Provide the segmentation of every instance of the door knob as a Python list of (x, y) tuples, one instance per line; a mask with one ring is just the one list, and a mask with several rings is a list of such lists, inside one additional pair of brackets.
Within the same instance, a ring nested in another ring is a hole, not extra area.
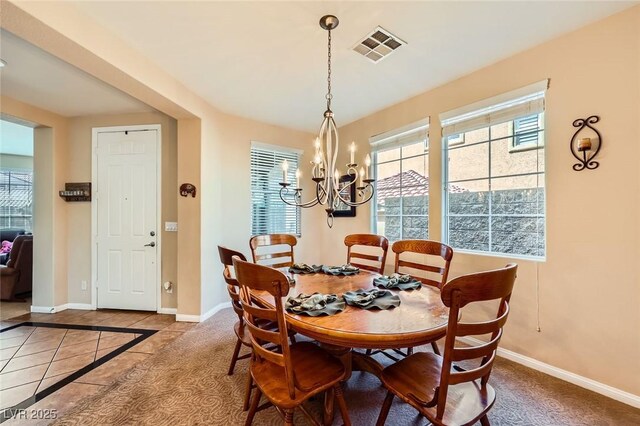
[(147, 246), (151, 247), (155, 247), (155, 242), (151, 242), (147, 244), (145, 244), (145, 248)]
[(151, 235), (152, 237), (156, 235), (155, 232), (156, 231), (151, 231), (150, 233), (150, 237)]

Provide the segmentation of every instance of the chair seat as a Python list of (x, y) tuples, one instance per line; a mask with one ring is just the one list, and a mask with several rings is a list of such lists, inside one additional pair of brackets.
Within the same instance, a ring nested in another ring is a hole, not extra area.
[(290, 345), (292, 365), (295, 377), (296, 394), (294, 399), (290, 398), (284, 368), (268, 361), (252, 360), (251, 365), (251, 374), (256, 384), (267, 398), (275, 405), (285, 409), (293, 408), (298, 406), (313, 395), (320, 393), (333, 386), (343, 378), (345, 373), (344, 367), (340, 361), (318, 346), (310, 342), (301, 342)]
[(467, 425), (475, 423), (489, 410), (495, 401), (495, 391), (488, 383), (483, 390), (479, 381), (469, 382), (449, 386), (445, 411), (442, 419), (436, 419), (436, 407), (423, 407), (412, 395), (421, 401), (431, 401), (434, 395), (435, 388), (439, 385), (442, 365), (442, 357), (436, 354), (419, 352), (409, 356), (383, 370), (381, 379), (385, 386), (398, 397), (418, 409), (432, 422), (436, 424), (453, 425)]

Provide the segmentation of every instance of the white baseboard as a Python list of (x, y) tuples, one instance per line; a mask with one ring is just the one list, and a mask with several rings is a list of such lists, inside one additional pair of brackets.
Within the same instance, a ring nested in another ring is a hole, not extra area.
[(163, 314), (176, 315), (177, 313), (177, 308), (159, 308), (157, 311), (158, 314)]
[(181, 322), (202, 322), (206, 320), (214, 315), (221, 310), (232, 306), (230, 302), (225, 302), (215, 306), (211, 309), (202, 315), (196, 315), (176, 314), (176, 321)]
[[(497, 355), (506, 359), (568, 382), (608, 397), (636, 408), (640, 408), (640, 396), (613, 387), (579, 375), (559, 368), (506, 349), (498, 348)], [(469, 344), (474, 345), (484, 343), (477, 339), (469, 337), (462, 337), (458, 340)]]
[(176, 321), (179, 322), (200, 322), (200, 315), (194, 315), (180, 314), (176, 314)]
[(86, 310), (95, 310), (95, 309), (91, 304), (83, 303), (70, 303), (66, 304), (66, 309)]
[(43, 313), (52, 314), (66, 309), (66, 305), (62, 305), (58, 307), (53, 307), (37, 306), (31, 305), (30, 309), (32, 313)]
[(85, 310), (94, 310), (94, 308), (91, 304), (79, 303), (68, 303), (60, 305), (51, 307), (40, 306), (36, 306), (32, 305), (30, 309), (32, 313), (56, 313), (64, 311), (68, 309)]

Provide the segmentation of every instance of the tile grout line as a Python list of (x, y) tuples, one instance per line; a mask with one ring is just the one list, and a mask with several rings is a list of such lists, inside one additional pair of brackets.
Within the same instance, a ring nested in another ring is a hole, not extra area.
[(98, 342), (96, 346), (96, 349), (94, 353), (94, 362), (96, 361), (97, 353), (99, 350), (101, 337), (103, 332), (101, 330), (98, 337)]
[(26, 367), (21, 368), (3, 373), (4, 374), (8, 374), (20, 371), (31, 368), (43, 365), (49, 363), (51, 363), (51, 361), (47, 362), (44, 362)]
[(52, 360), (49, 364), (49, 365), (45, 371), (36, 389), (36, 393), (42, 382), (45, 378), (47, 373), (53, 362), (53, 360), (55, 357), (64, 340), (64, 339), (68, 333), (69, 329), (66, 329), (66, 330), (63, 337), (60, 342), (57, 349), (53, 356)]
[(1, 373), (4, 369), (15, 356), (20, 350), (22, 347), (35, 331), (37, 328), (38, 327), (33, 327), (33, 328), (25, 340), (18, 348), (14, 353), (9, 359), (5, 365), (0, 370)]

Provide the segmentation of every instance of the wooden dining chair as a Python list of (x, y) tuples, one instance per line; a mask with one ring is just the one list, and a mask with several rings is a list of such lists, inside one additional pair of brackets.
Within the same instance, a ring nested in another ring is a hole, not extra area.
[[(517, 265), (510, 264), (501, 269), (461, 276), (443, 286), (441, 296), (443, 303), (450, 308), (443, 356), (424, 352), (416, 353), (384, 369), (381, 375), (381, 380), (388, 391), (377, 422), (378, 426), (384, 425), (395, 395), (412, 406), (435, 425), (471, 425), (479, 420), (483, 426), (490, 424), (487, 414), (495, 402), (495, 391), (488, 383), (498, 346), (509, 312), (509, 302), (516, 277)], [(460, 310), (471, 302), (499, 300), (496, 317), (490, 320), (474, 322), (459, 322)], [(464, 346), (456, 347), (456, 337), (491, 334), (488, 342), (470, 347)], [(480, 360), (476, 366), (466, 370), (453, 362)]]
[[(449, 246), (443, 243), (427, 240), (402, 240), (393, 243), (392, 250), (395, 254), (395, 266), (394, 271), (397, 273), (406, 273), (419, 280), (425, 285), (429, 285), (441, 289), (447, 282), (450, 266), (453, 256), (453, 249)], [(415, 256), (410, 260), (400, 258), (404, 254), (412, 254), (417, 255), (423, 262), (416, 262)], [(434, 340), (431, 344), (434, 353), (440, 354), (439, 348)], [(408, 348), (406, 355), (413, 353), (413, 348)], [(439, 336), (436, 340), (441, 339), (445, 335)], [(401, 351), (399, 355), (405, 355)]]
[[(231, 300), (231, 305), (239, 320), (234, 325), (234, 331), (237, 337), (235, 346), (228, 371), (228, 375), (233, 375), (235, 367), (238, 360), (249, 358), (252, 352), (239, 356), (242, 345), (251, 349), (252, 345), (248, 328), (244, 320), (243, 311), (240, 299), (240, 286), (237, 280), (232, 276), (231, 271), (233, 267), (233, 256), (246, 261), (245, 257), (242, 253), (220, 246), (218, 246), (220, 260), (223, 265), (223, 277), (227, 285), (227, 290)], [(249, 374), (243, 407), (244, 412), (248, 409), (252, 386), (251, 376)]]
[[(441, 289), (447, 281), (451, 262), (453, 255), (453, 249), (449, 246), (439, 242), (427, 240), (402, 240), (393, 243), (392, 250), (395, 254), (395, 272), (408, 274), (421, 281), (423, 284), (432, 286)], [(404, 253), (409, 253), (417, 255), (424, 261), (419, 263), (415, 259), (409, 260), (401, 258)], [(434, 258), (438, 258), (439, 265), (436, 263)]]
[[(312, 342), (301, 342), (290, 344), (287, 338), (287, 323), (284, 312), (282, 298), (289, 292), (289, 280), (283, 273), (275, 269), (234, 258), (233, 262), (241, 288), (240, 294), (245, 320), (248, 325), (254, 352), (250, 366), (251, 375), (257, 387), (252, 399), (245, 425), (251, 425), (256, 412), (269, 404), (258, 407), (262, 395), (283, 414), (285, 425), (293, 425), (293, 410), (299, 408), (314, 424), (318, 424), (302, 404), (310, 398), (332, 388), (345, 425), (351, 425), (340, 382), (345, 378), (345, 368), (339, 360)], [(264, 291), (273, 296), (275, 307), (258, 306), (251, 296), (251, 291)], [(273, 321), (278, 324), (277, 330), (265, 330), (258, 325), (261, 320)], [(275, 350), (265, 345), (269, 343), (275, 345)]]
[[(270, 234), (266, 235), (257, 235), (250, 238), (250, 246), (254, 263), (264, 264), (273, 268), (277, 268), (290, 267), (295, 263), (294, 258), (294, 247), (297, 243), (296, 237), (289, 234)], [(289, 250), (276, 252), (272, 251), (261, 250), (260, 248), (278, 246), (284, 245), (289, 246)], [(287, 258), (288, 260), (282, 261), (282, 258)]]
[[(352, 234), (345, 237), (344, 243), (347, 247), (347, 263), (362, 269), (378, 273), (383, 275), (389, 243), (387, 238), (383, 236), (372, 234)], [(360, 246), (379, 247), (382, 251), (381, 255), (376, 255), (357, 252), (353, 250), (353, 246)], [(356, 262), (352, 260), (354, 258), (362, 259), (376, 263), (374, 265), (361, 263), (360, 261)]]

